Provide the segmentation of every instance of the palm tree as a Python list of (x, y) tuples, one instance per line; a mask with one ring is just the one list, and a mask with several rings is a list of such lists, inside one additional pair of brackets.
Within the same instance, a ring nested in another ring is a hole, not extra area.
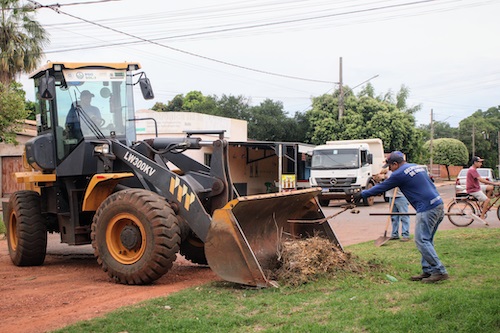
[(35, 69), (43, 56), (43, 48), (49, 41), (48, 34), (45, 30), (38, 22), (33, 19), (33, 14), (36, 10), (34, 6), (30, 4), (23, 4), (18, 0), (0, 0), (1, 11), (0, 24), (0, 82), (7, 84), (15, 80), (16, 76), (22, 73), (28, 73)]

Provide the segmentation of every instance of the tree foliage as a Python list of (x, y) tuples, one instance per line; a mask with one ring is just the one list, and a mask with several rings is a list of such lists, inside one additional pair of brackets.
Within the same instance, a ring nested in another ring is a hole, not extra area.
[(170, 101), (169, 102), (167, 106), (166, 111), (182, 111), (183, 109), (184, 97), (182, 94), (178, 94)]
[(151, 110), (159, 112), (163, 112), (168, 111), (167, 109), (167, 105), (164, 103), (160, 102), (156, 102), (151, 109)]
[(248, 125), (249, 129), (249, 134), (253, 139), (268, 141), (285, 141), (286, 135), (289, 130), (289, 120), (283, 110), (283, 106), (282, 102), (276, 102), (269, 99), (265, 99), (259, 106), (252, 107)]
[(23, 120), (27, 118), (30, 112), (31, 111), (25, 108), (25, 92), (21, 89), (22, 87), (19, 83), (13, 82), (8, 85), (6, 85), (0, 82), (0, 142), (11, 143), (17, 144), (16, 136), (16, 132), (22, 129)]
[[(492, 107), (485, 111), (479, 110), (475, 112), (470, 116), (462, 120), (459, 124), (459, 138), (467, 147), (470, 153), (469, 157), (472, 158), (472, 154), (484, 158), (483, 167), (493, 168), (493, 170), (498, 163), (498, 133), (500, 130), (500, 106)], [(472, 139), (474, 136), (474, 145)]]
[(2, 32), (0, 35), (0, 48), (1, 52), (0, 63), (0, 81), (8, 85), (10, 82), (15, 80), (16, 75), (23, 73), (28, 73), (34, 70), (43, 56), (43, 48), (48, 42), (48, 35), (44, 29), (33, 17), (35, 12), (35, 7), (31, 4), (23, 4), (17, 0), (0, 0), (0, 8), (1, 12), (0, 21), (0, 28)]
[(241, 95), (237, 96), (223, 94), (219, 99), (216, 95), (211, 97), (212, 104), (205, 107), (210, 109), (212, 109), (211, 114), (223, 117), (245, 120), (249, 120), (249, 112), (250, 108), (248, 99)]
[[(440, 121), (434, 121), (433, 126), (434, 138), (438, 139), (439, 138), (452, 138), (459, 139), (459, 132), (458, 128), (451, 127), (449, 123)], [(425, 125), (420, 125), (419, 128), (422, 132), (423, 138), (425, 141), (430, 140), (430, 131), (431, 133), (430, 123)]]
[(198, 106), (204, 102), (206, 97), (199, 91), (192, 91), (187, 94), (186, 95), (183, 100), (183, 111), (196, 112), (194, 109), (198, 108), (196, 107)]
[[(467, 148), (464, 143), (456, 139), (450, 138), (440, 138), (432, 141), (433, 147), (432, 152), (433, 158), (433, 162), (437, 164), (445, 165), (448, 175), (448, 180), (450, 180), (449, 165), (463, 165), (467, 164), (468, 158), (468, 152)], [(424, 149), (430, 150), (430, 141), (427, 141), (424, 145)]]
[[(385, 151), (400, 150), (405, 152), (409, 160), (415, 161), (421, 158), (422, 152), (421, 148), (422, 144), (421, 133), (415, 127), (415, 120), (413, 113), (418, 107), (409, 108), (406, 104), (407, 90), (402, 86), (402, 92), (397, 94), (398, 98), (396, 102), (391, 93), (375, 97), (374, 89), (368, 84), (357, 97), (348, 90), (344, 97), (344, 113), (339, 121), (338, 116), (338, 92), (331, 95), (324, 95), (314, 98), (312, 109), (306, 113), (310, 124), (310, 137), (313, 144), (323, 144), (329, 140), (342, 140), (376, 138), (382, 139)], [(398, 105), (404, 109), (399, 109)]]

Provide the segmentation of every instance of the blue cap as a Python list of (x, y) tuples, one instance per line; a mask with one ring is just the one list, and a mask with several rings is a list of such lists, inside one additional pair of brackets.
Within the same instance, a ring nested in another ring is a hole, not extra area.
[(387, 167), (391, 164), (395, 162), (399, 163), (404, 161), (405, 160), (404, 155), (402, 152), (398, 151), (392, 151), (389, 156), (386, 160), (386, 164), (382, 167), (385, 168)]

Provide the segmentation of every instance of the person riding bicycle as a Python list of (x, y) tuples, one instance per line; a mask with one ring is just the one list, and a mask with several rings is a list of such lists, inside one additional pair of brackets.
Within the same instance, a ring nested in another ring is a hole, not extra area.
[[(496, 183), (481, 177), (476, 169), (481, 167), (484, 160), (478, 156), (474, 156), (471, 162), (472, 164), (467, 173), (466, 180), (466, 192), (471, 195), (479, 201), (482, 205), (480, 219), (483, 220), (487, 211), (490, 203), (490, 199), (493, 195), (494, 185), (499, 186), (500, 182)], [(487, 184), (485, 192), (481, 191), (480, 183)]]

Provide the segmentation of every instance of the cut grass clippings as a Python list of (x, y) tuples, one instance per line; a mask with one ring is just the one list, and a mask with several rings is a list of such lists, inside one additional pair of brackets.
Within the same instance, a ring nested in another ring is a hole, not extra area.
[(451, 279), (437, 284), (427, 284), (409, 281), (409, 276), (420, 273), (420, 256), (413, 242), (389, 242), (381, 247), (375, 247), (372, 242), (350, 246), (346, 249), (364, 263), (377, 263), (377, 269), (363, 270), (354, 274), (347, 270), (304, 284), (265, 289), (245, 288), (229, 282), (217, 282), (190, 289), (168, 296), (147, 301), (135, 306), (123, 308), (100, 318), (75, 324), (56, 332), (129, 332), (319, 332), (467, 332), (496, 333), (500, 331), (500, 250), (500, 229), (479, 229), (466, 228), (438, 232), (435, 239), (436, 249), (449, 273)]
[(337, 274), (342, 273), (362, 274), (368, 270), (376, 269), (376, 265), (364, 262), (359, 258), (347, 251), (343, 251), (326, 238), (315, 236), (309, 238), (297, 240), (286, 240), (281, 243), (278, 259), (278, 267), (273, 271), (268, 272), (267, 276), (269, 280), (276, 280), (280, 286), (297, 286), (324, 278), (329, 279), (334, 278)]

